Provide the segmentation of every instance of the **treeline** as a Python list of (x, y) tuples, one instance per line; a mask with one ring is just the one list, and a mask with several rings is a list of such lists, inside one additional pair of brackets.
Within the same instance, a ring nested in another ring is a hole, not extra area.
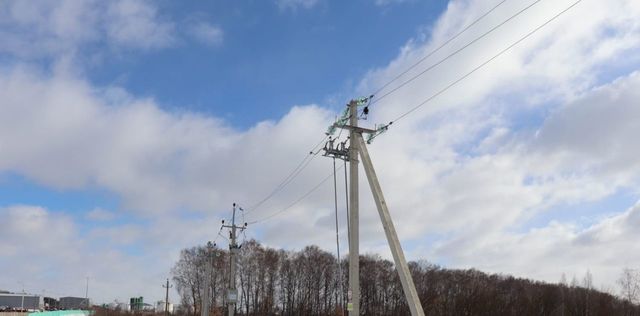
[[(589, 273), (579, 282), (552, 284), (494, 274), (490, 275), (476, 270), (450, 270), (422, 261), (408, 263), (426, 315), (640, 315), (640, 308), (629, 301), (593, 289)], [(237, 315), (346, 315), (347, 282), (348, 264), (345, 259), (340, 262), (342, 277), (339, 277), (338, 263), (335, 256), (314, 246), (309, 246), (300, 251), (285, 251), (264, 247), (254, 240), (244, 243), (239, 253), (236, 278), (238, 291)], [(228, 252), (219, 248), (209, 252), (206, 247), (193, 247), (182, 251), (179, 260), (172, 269), (173, 279), (180, 295), (183, 308), (198, 316), (201, 311), (208, 263), (214, 267), (211, 276), (210, 315), (221, 315), (226, 313), (225, 293), (229, 283), (228, 267), (229, 263)], [(410, 315), (399, 279), (393, 263), (376, 256), (366, 255), (360, 258), (361, 315)]]

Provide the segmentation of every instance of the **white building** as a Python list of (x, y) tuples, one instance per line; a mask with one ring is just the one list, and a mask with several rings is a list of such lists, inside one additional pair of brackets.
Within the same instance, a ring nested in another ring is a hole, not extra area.
[(0, 306), (2, 306), (14, 309), (35, 310), (40, 310), (44, 309), (44, 299), (42, 296), (29, 294), (3, 293), (0, 293)]

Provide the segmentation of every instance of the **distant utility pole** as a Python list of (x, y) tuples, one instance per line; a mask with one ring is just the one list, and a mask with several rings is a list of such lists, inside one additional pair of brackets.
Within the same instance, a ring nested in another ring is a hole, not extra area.
[(229, 252), (230, 256), (229, 279), (229, 287), (227, 293), (228, 316), (233, 316), (235, 312), (235, 307), (237, 300), (238, 294), (236, 286), (235, 272), (236, 268), (236, 258), (238, 251), (240, 247), (237, 244), (237, 230), (243, 231), (247, 226), (247, 222), (242, 226), (236, 226), (235, 223), (236, 207), (236, 203), (233, 203), (233, 208), (232, 221), (231, 225), (224, 225), (224, 220), (222, 221), (223, 227), (230, 229), (230, 237)]
[(166, 289), (165, 302), (165, 315), (169, 316), (169, 300), (168, 302), (169, 296), (169, 289), (173, 287), (174, 286), (169, 284), (169, 279), (167, 278), (166, 282), (166, 286), (164, 285), (161, 286)]
[(215, 244), (210, 241), (207, 244), (207, 253), (208, 261), (205, 278), (206, 278), (203, 283), (205, 284), (205, 295), (202, 301), (202, 305), (201, 316), (208, 316), (210, 309), (209, 302), (211, 295), (211, 281), (213, 274), (213, 251)]
[(86, 279), (86, 283), (85, 300), (86, 308), (89, 309), (88, 290), (89, 292), (89, 278), (87, 275)]
[[(360, 316), (359, 257), (359, 216), (358, 155), (361, 159), (375, 202), (394, 260), (407, 301), (412, 316), (425, 316), (402, 249), (376, 174), (363, 138), (362, 133), (370, 134), (368, 141), (370, 141), (382, 132), (386, 131), (389, 125), (382, 126), (374, 130), (358, 127), (358, 106), (364, 105), (371, 97), (351, 101), (348, 105), (349, 109), (340, 119), (329, 128), (328, 134), (331, 135), (336, 128), (348, 129), (350, 133), (350, 146), (347, 153), (343, 150), (334, 148), (331, 139), (325, 148), (326, 156), (337, 158), (348, 159), (350, 165), (349, 208), (350, 212), (349, 217), (350, 228), (349, 249), (349, 285), (347, 309), (350, 316)], [(369, 113), (366, 105), (362, 113)]]
[(20, 282), (21, 286), (22, 284), (21, 300), (21, 313), (24, 309), (24, 297), (25, 293), (24, 286), (24, 282)]

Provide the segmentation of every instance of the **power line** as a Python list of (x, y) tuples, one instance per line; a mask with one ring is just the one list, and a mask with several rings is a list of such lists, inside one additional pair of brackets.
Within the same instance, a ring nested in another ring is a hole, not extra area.
[(392, 120), (389, 124), (391, 124), (398, 121), (416, 110), (434, 99), (469, 76), (485, 66), (535, 33), (574, 7), (583, 0), (578, 0), (554, 16), (507, 47), (495, 55), (473, 69), (464, 75), (429, 97), (417, 105), (412, 108), (408, 111), (404, 113)]
[[(318, 189), (327, 181), (332, 177), (334, 173), (333, 172), (323, 179), (315, 186), (310, 190), (293, 202), (286, 207), (272, 214), (265, 217), (248, 223), (249, 224), (253, 224), (263, 222), (268, 220), (280, 214), (285, 212), (306, 198)], [(341, 170), (342, 167), (337, 168)]]
[(419, 77), (432, 70), (443, 63), (447, 60), (456, 55), (462, 51), (480, 40), (521, 14), (542, 0), (535, 0), (535, 1), (519, 11), (512, 15), (508, 18), (474, 39), (460, 48), (428, 67), (424, 70), (416, 75), (410, 78), (403, 82), (399, 85), (388, 92), (379, 97), (375, 98), (371, 103), (372, 105), (380, 101), (413, 81)]
[(340, 246), (339, 237), (339, 228), (338, 205), (337, 187), (336, 164), (336, 159), (334, 156), (333, 161), (333, 173), (334, 195), (335, 221), (336, 242), (337, 258), (337, 267), (338, 281), (340, 293), (339, 292), (340, 301), (339, 301), (341, 305), (344, 305), (342, 292), (343, 293), (342, 271), (341, 266)]
[(244, 213), (249, 213), (254, 211), (264, 204), (264, 203), (270, 199), (295, 179), (309, 164), (315, 157), (319, 151), (316, 151), (319, 146), (324, 143), (329, 136), (327, 134), (323, 139), (314, 146), (304, 158), (270, 193), (257, 203), (251, 207), (244, 211)]
[(474, 25), (483, 19), (492, 12), (508, 0), (502, 0), (486, 12), (473, 21), (452, 37), (420, 59), (409, 67), (407, 69), (379, 88), (372, 94), (374, 95), (380, 92), (392, 83), (407, 73), (418, 65), (437, 52), (443, 48), (448, 44), (457, 38), (469, 29)]

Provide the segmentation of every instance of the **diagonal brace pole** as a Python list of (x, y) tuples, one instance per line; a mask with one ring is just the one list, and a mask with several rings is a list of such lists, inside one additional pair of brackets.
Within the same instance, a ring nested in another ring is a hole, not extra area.
[(412, 316), (423, 316), (425, 315), (421, 304), (413, 281), (402, 249), (393, 223), (376, 174), (374, 169), (365, 143), (361, 134), (355, 133), (361, 160), (374, 198), (395, 263), (407, 301)]

